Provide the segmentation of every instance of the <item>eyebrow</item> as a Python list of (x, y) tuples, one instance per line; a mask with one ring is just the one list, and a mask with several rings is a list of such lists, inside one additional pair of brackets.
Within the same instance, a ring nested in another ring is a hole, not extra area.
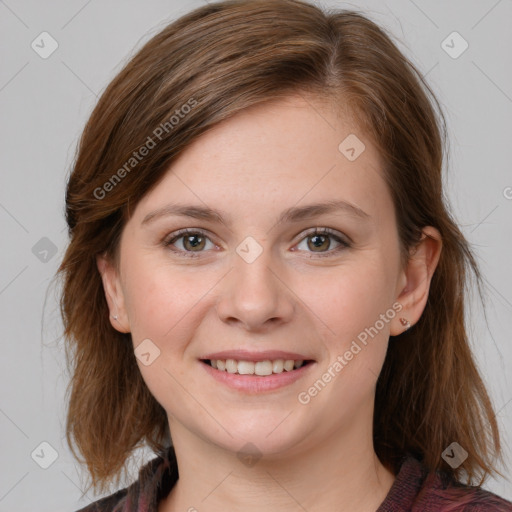
[[(275, 224), (277, 226), (287, 223), (295, 223), (311, 219), (318, 216), (332, 213), (343, 212), (359, 220), (368, 220), (372, 217), (360, 208), (349, 202), (341, 200), (332, 200), (326, 202), (316, 203), (300, 207), (291, 207), (282, 212)], [(148, 213), (144, 218), (141, 224), (144, 225), (163, 217), (172, 216), (181, 216), (193, 218), (200, 220), (215, 222), (227, 226), (231, 223), (229, 216), (224, 211), (201, 206), (181, 204), (170, 204)]]

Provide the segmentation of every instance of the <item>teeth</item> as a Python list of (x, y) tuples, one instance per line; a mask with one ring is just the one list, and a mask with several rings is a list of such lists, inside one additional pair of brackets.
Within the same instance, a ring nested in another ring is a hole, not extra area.
[(229, 373), (236, 373), (238, 369), (238, 366), (236, 361), (231, 359), (227, 359), (229, 360), (226, 360), (225, 365), (226, 371)]
[(292, 360), (285, 360), (284, 363), (284, 370), (287, 371), (292, 371), (294, 368), (294, 361)]
[(284, 368), (284, 361), (282, 360), (277, 360), (273, 362), (273, 364), (272, 369), (273, 373), (282, 373)]
[(221, 371), (226, 371), (232, 374), (266, 376), (273, 374), (281, 374), (284, 370), (288, 372), (301, 367), (305, 361), (301, 360), (286, 360), (280, 359), (271, 361), (269, 360), (255, 362), (249, 361), (228, 359), (226, 360), (210, 360), (211, 366)]
[(254, 373), (257, 375), (264, 376), (271, 375), (273, 371), (273, 365), (271, 361), (267, 360), (268, 361), (262, 361), (255, 363), (254, 368)]

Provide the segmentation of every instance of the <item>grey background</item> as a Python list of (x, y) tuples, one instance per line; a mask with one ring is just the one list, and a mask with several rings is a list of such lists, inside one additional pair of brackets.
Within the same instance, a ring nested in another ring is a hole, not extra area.
[[(38, 2), (34, 0), (0, 0), (0, 28), (2, 63), (0, 70), (1, 147), (0, 196), (1, 249), (0, 254), (0, 326), (2, 352), (0, 366), (0, 448), (2, 468), (0, 475), (0, 511), (73, 511), (96, 499), (91, 493), (81, 497), (82, 476), (64, 441), (65, 389), (67, 384), (55, 287), (48, 288), (64, 252), (67, 239), (63, 214), (65, 179), (72, 163), (78, 138), (98, 96), (134, 51), (169, 22), (205, 1), (118, 1), (78, 0)], [(512, 250), (512, 123), (511, 0), (432, 0), (371, 0), (349, 3), (323, 0), (322, 5), (361, 9), (396, 35), (400, 47), (426, 76), (440, 99), (449, 123), (451, 144), (450, 163), (446, 182), (455, 215), (478, 255), (488, 287), (488, 324), (478, 306), (468, 309), (476, 358), (491, 392), (502, 429), (506, 461), (511, 465), (512, 415), (511, 361), (512, 299), (512, 273), (510, 265)], [(440, 43), (455, 30), (470, 44), (467, 50), (455, 60), (446, 53)], [(58, 48), (47, 60), (40, 57), (30, 45), (45, 30), (58, 42)], [(512, 500), (512, 481), (498, 478), (485, 486)], [(48, 470), (37, 465), (51, 462), (51, 450), (39, 444), (47, 441), (59, 454)], [(134, 467), (151, 457), (151, 452), (142, 451)]]

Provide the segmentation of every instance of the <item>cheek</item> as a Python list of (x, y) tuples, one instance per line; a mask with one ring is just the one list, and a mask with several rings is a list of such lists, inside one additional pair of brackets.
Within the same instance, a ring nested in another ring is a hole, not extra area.
[[(392, 280), (389, 275), (389, 269), (385, 268), (379, 259), (361, 258), (360, 261), (330, 269), (323, 274), (318, 272), (310, 277), (302, 278), (297, 282), (298, 295), (324, 326), (326, 335), (332, 340), (331, 347), (342, 350), (344, 346), (366, 328), (373, 326), (380, 317), (392, 306), (393, 296)], [(384, 329), (378, 323), (386, 337), (389, 327), (387, 323)]]
[(334, 396), (342, 397), (347, 408), (356, 408), (361, 401), (370, 400), (374, 395), (375, 384), (384, 362), (388, 345), (390, 326), (396, 312), (392, 307), (393, 298), (388, 280), (383, 278), (384, 273), (376, 267), (372, 269), (367, 267), (365, 272), (341, 275), (337, 283), (325, 287), (326, 293), (317, 296), (319, 311), (322, 311), (322, 320), (329, 328), (324, 340), (329, 357), (321, 371), (327, 380), (333, 383), (328, 393), (323, 397), (326, 403)]
[(190, 271), (172, 268), (164, 263), (141, 257), (127, 262), (126, 274), (129, 278), (125, 284), (125, 302), (134, 342), (141, 338), (152, 337), (161, 341), (169, 336), (176, 338), (176, 331), (182, 330), (192, 317), (194, 307), (210, 288), (208, 279), (198, 279)]
[(211, 287), (206, 279), (195, 278), (192, 273), (175, 268), (171, 269), (169, 265), (146, 258), (140, 257), (130, 261), (130, 268), (126, 267), (126, 275), (130, 276), (126, 283), (126, 305), (130, 323), (133, 343), (136, 348), (143, 340), (149, 339), (156, 345), (157, 357), (147, 366), (140, 360), (136, 360), (142, 376), (151, 393), (166, 411), (179, 411), (182, 416), (193, 413), (193, 406), (183, 388), (183, 382), (187, 384), (187, 388), (195, 388), (195, 373), (192, 366), (195, 362), (185, 356), (187, 348), (193, 337), (199, 321), (198, 314), (200, 307), (198, 303)]

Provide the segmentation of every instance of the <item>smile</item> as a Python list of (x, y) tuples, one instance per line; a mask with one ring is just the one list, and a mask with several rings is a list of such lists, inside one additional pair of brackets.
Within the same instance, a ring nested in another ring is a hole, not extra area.
[(299, 354), (281, 352), (251, 353), (240, 351), (230, 351), (210, 355), (200, 359), (201, 366), (209, 376), (222, 385), (245, 394), (254, 395), (274, 391), (292, 384), (310, 372), (317, 362), (311, 359), (301, 358)]
[(232, 374), (247, 375), (268, 376), (274, 374), (280, 374), (284, 372), (289, 372), (302, 367), (304, 364), (308, 364), (310, 361), (287, 359), (281, 359), (258, 361), (253, 361), (229, 359), (213, 359), (204, 361), (215, 369)]

